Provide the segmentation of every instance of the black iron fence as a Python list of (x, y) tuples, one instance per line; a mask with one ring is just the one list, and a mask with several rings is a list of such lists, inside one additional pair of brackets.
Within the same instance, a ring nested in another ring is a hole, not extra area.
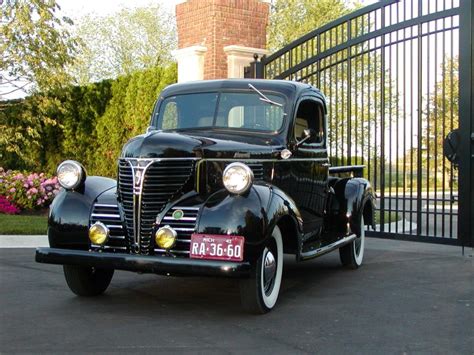
[[(471, 0), (385, 0), (354, 12), (304, 36), (254, 65), (254, 75), (258, 77), (304, 81), (319, 87), (327, 97), (329, 105), (329, 149), (332, 165), (366, 165), (365, 175), (372, 183), (378, 196), (377, 229), (373, 233), (380, 237), (469, 245), (473, 242), (473, 179), (472, 140), (474, 140), (472, 117), (473, 64), (472, 33), (473, 4)], [(460, 161), (458, 169), (443, 156), (443, 141), (447, 134), (460, 127), (461, 138), (457, 153)]]

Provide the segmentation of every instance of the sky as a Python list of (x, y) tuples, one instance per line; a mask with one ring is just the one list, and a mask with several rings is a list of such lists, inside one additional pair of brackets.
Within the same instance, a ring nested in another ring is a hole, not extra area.
[[(102, 16), (116, 12), (125, 7), (126, 8), (142, 7), (150, 4), (154, 4), (158, 3), (163, 5), (169, 12), (174, 12), (175, 4), (180, 1), (176, 0), (79, 0), (81, 1), (73, 0), (58, 0), (58, 2), (65, 14), (73, 19), (77, 19), (87, 14), (93, 14)], [(361, 2), (366, 5), (377, 2), (377, 0), (362, 0)]]
[(160, 4), (169, 11), (173, 11), (177, 0), (101, 0), (59, 0), (57, 1), (61, 8), (63, 13), (74, 20), (88, 14), (92, 15), (103, 16), (114, 13), (123, 8), (128, 8), (143, 7), (152, 4)]

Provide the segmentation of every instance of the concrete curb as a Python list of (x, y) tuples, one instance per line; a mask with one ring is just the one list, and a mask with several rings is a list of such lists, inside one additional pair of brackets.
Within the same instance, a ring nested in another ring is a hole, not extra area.
[(0, 248), (28, 248), (45, 247), (49, 247), (48, 239), (47, 235), (0, 235)]

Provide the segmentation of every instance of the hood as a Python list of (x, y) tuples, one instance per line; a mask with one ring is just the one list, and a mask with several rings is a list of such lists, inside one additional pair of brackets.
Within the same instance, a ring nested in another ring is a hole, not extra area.
[(243, 132), (223, 132), (207, 131), (203, 132), (197, 131), (177, 132), (169, 132), (153, 131), (147, 134), (138, 136), (126, 143), (122, 151), (121, 157), (136, 158), (206, 158), (237, 159), (267, 159), (276, 157), (278, 153), (283, 147), (277, 136), (274, 137), (266, 135), (242, 133)]

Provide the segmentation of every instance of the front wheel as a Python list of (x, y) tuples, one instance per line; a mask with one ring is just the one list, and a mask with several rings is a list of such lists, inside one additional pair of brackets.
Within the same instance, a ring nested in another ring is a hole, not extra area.
[(80, 296), (90, 297), (100, 295), (106, 290), (110, 283), (114, 273), (114, 269), (101, 269), (93, 267), (87, 267), (71, 265), (64, 265), (63, 268), (66, 281), (71, 291)]
[(271, 310), (276, 304), (281, 284), (283, 265), (283, 247), (282, 236), (279, 228), (276, 225), (271, 235), (267, 240), (262, 252), (256, 262), (252, 267), (252, 271), (249, 279), (245, 279), (240, 282), (240, 286), (241, 302), (244, 309), (252, 313), (259, 314), (264, 314)]
[(365, 230), (364, 219), (362, 215), (360, 218), (360, 229), (355, 240), (339, 249), (340, 255), (340, 260), (344, 266), (350, 269), (355, 269), (359, 268), (362, 264), (364, 255), (365, 243)]

